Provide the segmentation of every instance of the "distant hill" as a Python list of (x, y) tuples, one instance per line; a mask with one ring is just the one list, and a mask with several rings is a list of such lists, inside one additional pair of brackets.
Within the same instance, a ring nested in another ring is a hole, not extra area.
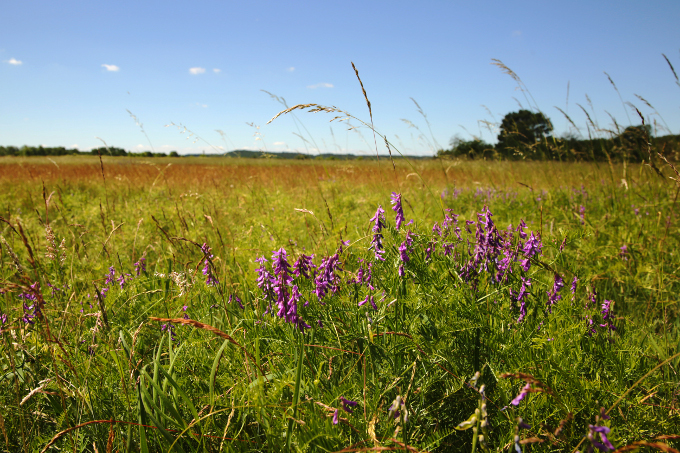
[[(313, 155), (296, 152), (271, 152), (247, 150), (235, 150), (220, 154), (208, 154), (198, 153), (181, 155), (174, 151), (167, 153), (154, 153), (150, 151), (136, 152), (131, 152), (122, 148), (112, 147), (102, 147), (86, 151), (80, 151), (76, 149), (69, 149), (62, 147), (45, 147), (41, 146), (35, 147), (26, 145), (21, 147), (9, 146), (0, 146), (0, 156), (49, 156), (72, 155), (92, 155), (115, 156), (144, 157), (212, 157), (251, 158), (307, 159), (342, 160), (352, 160), (357, 159), (376, 160), (376, 155), (359, 156), (352, 154), (340, 154), (326, 153)], [(433, 156), (404, 156), (410, 159), (427, 159)], [(402, 157), (395, 153), (392, 158), (397, 159)], [(390, 155), (381, 155), (378, 157), (388, 159)]]
[[(359, 158), (367, 160), (372, 160), (376, 159), (376, 155), (365, 155), (359, 156), (352, 154), (335, 154), (331, 153), (313, 154), (308, 154), (293, 152), (270, 152), (246, 150), (234, 150), (218, 156), (248, 158), (268, 158), (291, 159), (313, 159), (342, 160), (351, 160)], [(409, 159), (425, 159), (430, 158), (433, 156), (403, 156)], [(379, 155), (380, 158), (389, 159), (390, 155)], [(395, 159), (403, 158), (397, 154), (392, 156)]]

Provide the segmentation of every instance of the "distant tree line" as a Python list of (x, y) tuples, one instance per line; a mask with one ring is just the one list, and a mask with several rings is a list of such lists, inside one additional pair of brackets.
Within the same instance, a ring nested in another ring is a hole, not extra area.
[(125, 149), (114, 147), (103, 147), (95, 148), (89, 151), (80, 151), (74, 148), (56, 147), (45, 147), (41, 146), (35, 147), (25, 145), (21, 147), (11, 146), (0, 146), (0, 156), (52, 156), (75, 155), (90, 155), (115, 156), (148, 157), (179, 157), (179, 155), (175, 150), (167, 154), (162, 152), (158, 153), (147, 151), (135, 153), (126, 151)]
[(464, 140), (456, 137), (451, 140), (449, 149), (438, 151), (438, 157), (461, 157), (473, 159), (520, 160), (524, 159), (537, 160), (555, 160), (570, 161), (577, 160), (600, 161), (606, 160), (640, 162), (644, 160), (649, 161), (650, 152), (655, 159), (657, 151), (671, 160), (680, 160), (680, 135), (670, 135), (655, 137), (649, 125), (629, 126), (622, 130), (607, 131), (609, 138), (582, 138), (572, 135), (567, 135), (560, 138), (552, 135), (553, 127), (551, 121), (543, 113), (526, 110), (520, 110), (506, 114), (499, 127), (498, 141), (495, 145), (487, 143), (480, 139)]

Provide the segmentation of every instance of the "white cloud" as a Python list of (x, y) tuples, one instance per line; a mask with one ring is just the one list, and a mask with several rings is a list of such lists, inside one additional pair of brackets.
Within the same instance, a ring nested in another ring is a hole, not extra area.
[(215, 68), (213, 70), (214, 73), (220, 73), (221, 71), (221, 69)]
[(292, 66), (288, 68), (287, 69), (288, 72), (292, 72), (295, 71), (295, 67), (292, 67)]
[(103, 67), (109, 72), (117, 72), (121, 69), (116, 65), (102, 64), (101, 67)]
[(318, 83), (318, 84), (306, 86), (310, 89), (323, 88), (332, 88), (334, 87), (333, 84), (327, 83)]
[(281, 141), (276, 141), (278, 142), (274, 142), (273, 145), (278, 146), (286, 145), (286, 143)]
[(200, 107), (206, 108), (209, 106), (206, 104), (202, 104), (197, 102), (196, 105)]
[(190, 68), (189, 71), (191, 74), (196, 75), (205, 73), (205, 68), (197, 67), (192, 67), (194, 68)]
[(22, 61), (18, 60), (14, 59), (16, 58), (12, 58), (8, 60), (5, 61), (9, 64), (12, 65), (22, 65), (23, 63)]

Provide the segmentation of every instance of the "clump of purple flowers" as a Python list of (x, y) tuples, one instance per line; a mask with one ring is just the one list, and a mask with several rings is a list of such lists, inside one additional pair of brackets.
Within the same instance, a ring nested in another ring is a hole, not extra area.
[[(462, 265), (460, 272), (461, 277), (467, 282), (471, 282), (475, 288), (477, 277), (482, 270), (487, 271), (490, 263), (495, 264), (502, 249), (501, 238), (496, 227), (492, 219), (492, 214), (486, 206), (483, 211), (477, 214), (478, 218), (475, 235), (476, 241), (472, 259)], [(466, 229), (471, 224), (475, 223), (467, 220)]]
[(510, 295), (512, 300), (520, 304), (519, 309), (520, 315), (516, 323), (521, 323), (527, 315), (526, 302), (527, 297), (529, 294), (528, 289), (531, 285), (531, 279), (522, 277), (521, 276), (522, 284), (519, 291), (516, 295), (512, 289), (509, 289)]
[(530, 269), (531, 265), (530, 258), (531, 258), (541, 253), (542, 245), (540, 238), (535, 235), (533, 231), (524, 245), (523, 250), (522, 250), (526, 258), (526, 259), (521, 261), (521, 265), (522, 269), (526, 272)]
[(136, 276), (139, 277), (142, 272), (146, 272), (146, 260), (144, 256), (142, 256), (138, 261), (134, 263), (135, 270), (136, 272)]
[(601, 307), (601, 312), (603, 323), (599, 326), (606, 328), (610, 331), (616, 330), (613, 323), (612, 304), (613, 302), (609, 300), (605, 300)]
[(305, 255), (303, 253), (293, 265), (293, 275), (297, 276), (301, 275), (308, 279), (310, 278), (310, 274), (308, 274), (315, 266), (313, 262), (314, 255)]
[(408, 231), (405, 239), (398, 248), (400, 259), (402, 262), (399, 267), (399, 276), (403, 278), (405, 274), (404, 271), (404, 265), (411, 259), (408, 255), (409, 248), (412, 246), (413, 240), (411, 236), (411, 231)]
[(175, 342), (177, 341), (177, 337), (175, 331), (175, 326), (172, 324), (162, 324), (161, 327), (161, 331), (164, 332), (167, 330), (170, 334), (171, 339), (174, 343)]
[(283, 247), (278, 250), (272, 252), (272, 256), (273, 276), (266, 269), (265, 264), (267, 260), (262, 257), (256, 261), (261, 262), (261, 268), (257, 268), (258, 274), (258, 284), (270, 301), (270, 306), (267, 310), (267, 314), (270, 311), (272, 294), (276, 296), (276, 302), (278, 307), (277, 316), (294, 325), (301, 330), (311, 327), (298, 315), (297, 308), (297, 304), (301, 297), (298, 286), (293, 284), (292, 270), (287, 258), (287, 253)]
[(382, 243), (383, 236), (381, 232), (385, 225), (384, 220), (385, 220), (383, 208), (379, 205), (375, 215), (369, 220), (374, 223), (372, 230), (374, 234), (371, 241), (369, 246), (369, 250), (373, 248), (375, 255), (375, 259), (383, 261), (386, 259), (382, 256), (385, 252)]
[(628, 248), (625, 244), (620, 247), (620, 251), (619, 255), (622, 260), (627, 261), (628, 259)]
[(266, 298), (271, 300), (273, 292), (272, 284), (274, 279), (267, 269), (266, 264), (269, 261), (263, 256), (254, 260), (259, 263), (261, 267), (254, 269), (258, 273), (257, 282), (258, 287), (262, 290)]
[[(121, 272), (120, 276), (115, 280), (118, 282), (121, 289), (124, 289), (124, 285), (132, 278), (132, 275), (128, 273)], [(125, 278), (128, 277), (127, 279)]]
[(402, 197), (401, 193), (392, 192), (391, 197), (391, 204), (393, 205), (392, 209), (396, 214), (396, 229), (399, 230), (401, 225), (405, 220), (402, 205)]
[[(365, 284), (371, 290), (375, 290), (372, 284), (372, 272), (373, 262), (369, 262), (366, 269), (364, 269), (363, 265), (358, 269), (356, 279), (352, 282), (360, 285)], [(358, 262), (364, 262), (361, 258)]]
[(42, 300), (39, 282), (36, 282), (30, 286), (29, 291), (18, 295), (19, 298), (32, 302), (29, 306), (29, 302), (23, 302), (23, 312), (22, 321), (27, 324), (34, 324), (34, 320), (36, 316), (41, 317), (41, 304)]
[(200, 247), (204, 255), (204, 266), (202, 272), (206, 277), (206, 286), (217, 286), (219, 283), (212, 270), (211, 264), (211, 260), (214, 255), (212, 255), (210, 246), (205, 243)]
[(339, 289), (337, 282), (338, 279), (335, 273), (340, 266), (339, 254), (337, 253), (333, 255), (323, 259), (321, 264), (318, 267), (319, 274), (317, 276), (315, 280), (315, 287), (314, 291), (320, 302), (327, 293), (329, 289), (335, 294)]
[(106, 275), (106, 278), (105, 283), (108, 285), (113, 284), (116, 278), (115, 276), (116, 272), (114, 266), (111, 266), (109, 269), (109, 274)]
[(558, 294), (564, 286), (564, 282), (562, 278), (559, 274), (555, 274), (553, 288), (547, 292), (548, 296), (548, 300), (547, 307), (549, 313), (552, 313), (552, 306), (556, 304), (560, 300), (562, 299), (562, 296)]

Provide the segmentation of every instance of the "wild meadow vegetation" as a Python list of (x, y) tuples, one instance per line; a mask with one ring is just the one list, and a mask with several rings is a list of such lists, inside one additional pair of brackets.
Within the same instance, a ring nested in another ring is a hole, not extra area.
[[(0, 320), (1, 324), (0, 431), (5, 451), (26, 452), (415, 451), (627, 451), (642, 449), (675, 452), (680, 448), (680, 363), (678, 183), (672, 155), (652, 147), (648, 129), (641, 127), (641, 159), (631, 159), (623, 141), (600, 147), (607, 160), (583, 163), (574, 152), (568, 162), (526, 160), (523, 153), (544, 151), (545, 140), (513, 145), (512, 160), (422, 159), (339, 161), (219, 158), (150, 159), (114, 156), (3, 157), (0, 161)], [(334, 107), (306, 104), (288, 108), (277, 116), (303, 109), (357, 119)], [(379, 133), (390, 153), (399, 152)]]
[(66, 156), (53, 158), (5, 158), (0, 164), (0, 184), (3, 195), (0, 315), (2, 319), (1, 432), (5, 451), (454, 451), (530, 451), (611, 450), (640, 442), (670, 451), (678, 447), (679, 405), (678, 241), (677, 184), (642, 165), (543, 162), (419, 161), (339, 162), (189, 159), (178, 165), (172, 161)]

